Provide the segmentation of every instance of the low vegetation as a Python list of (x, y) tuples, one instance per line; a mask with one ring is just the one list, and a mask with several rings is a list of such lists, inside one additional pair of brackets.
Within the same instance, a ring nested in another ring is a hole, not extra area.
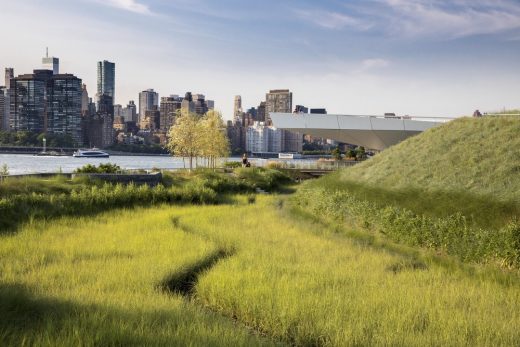
[(233, 204), (216, 206), (159, 206), (115, 211), (91, 217), (67, 217), (51, 221), (34, 220), (24, 225), (17, 234), (0, 236), (0, 341), (7, 345), (206, 345), (220, 346), (247, 345), (342, 346), (435, 345), (480, 346), (519, 345), (520, 278), (477, 267), (470, 270), (458, 264), (447, 266), (406, 247), (381, 248), (378, 244), (350, 239), (332, 232), (327, 225), (287, 211), (285, 202), (276, 196), (259, 195), (252, 204), (243, 196), (236, 197)]
[(490, 196), (497, 200), (520, 203), (520, 152), (515, 149), (520, 147), (520, 117), (500, 117), (463, 118), (452, 121), (442, 126), (430, 129), (384, 151), (371, 159), (351, 169), (343, 171), (341, 180), (354, 181), (390, 189), (412, 187), (427, 191), (445, 191), (471, 193)]
[(121, 167), (115, 164), (109, 163), (102, 163), (97, 166), (91, 164), (87, 164), (75, 170), (74, 169), (74, 173), (117, 173), (122, 171)]
[[(233, 193), (254, 193), (258, 187), (270, 192), (279, 189), (290, 180), (287, 176), (275, 170), (259, 168), (250, 168), (248, 173), (242, 168), (231, 174), (221, 173), (210, 170), (196, 170), (190, 173), (183, 172), (173, 173), (164, 172), (162, 184), (155, 187), (105, 183), (100, 181), (92, 182), (82, 177), (71, 179), (61, 176), (45, 179), (31, 177), (21, 178), (8, 177), (0, 185), (0, 232), (13, 231), (21, 223), (35, 219), (47, 219), (65, 215), (89, 215), (116, 208), (156, 205), (164, 203), (177, 204), (216, 204), (227, 200), (226, 195)], [(109, 171), (115, 168), (111, 163), (97, 167), (85, 166), (79, 171)]]
[(512, 148), (520, 144), (517, 134), (520, 130), (520, 118), (510, 117), (482, 117), (456, 120), (437, 128), (431, 129), (384, 151), (366, 162), (304, 185), (294, 198), (295, 205), (319, 218), (377, 233), (398, 242), (431, 249), (456, 256), (466, 262), (494, 263), (506, 268), (520, 268), (520, 225), (517, 220), (520, 215), (520, 178), (516, 173), (520, 165), (520, 156)]

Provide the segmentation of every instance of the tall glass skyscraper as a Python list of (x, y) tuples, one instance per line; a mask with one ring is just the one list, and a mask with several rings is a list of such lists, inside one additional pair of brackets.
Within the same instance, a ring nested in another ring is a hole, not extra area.
[(115, 97), (115, 63), (104, 60), (99, 62), (97, 66), (97, 96), (98, 100), (103, 95), (109, 95), (112, 99), (112, 104), (114, 103)]

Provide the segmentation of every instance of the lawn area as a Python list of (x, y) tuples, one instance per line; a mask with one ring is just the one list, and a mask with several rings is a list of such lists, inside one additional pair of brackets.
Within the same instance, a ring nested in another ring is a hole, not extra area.
[(42, 223), (35, 220), (14, 234), (0, 236), (0, 340), (3, 345), (220, 345), (225, 346), (246, 345), (351, 346), (395, 345), (417, 346), (429, 345), (506, 346), (520, 345), (520, 281), (516, 273), (502, 273), (454, 263), (447, 266), (403, 247), (385, 248), (332, 232), (326, 225), (292, 214), (283, 199), (275, 195), (257, 197), (255, 204), (249, 204), (245, 196), (237, 197), (235, 204), (215, 206), (161, 206), (114, 211), (94, 217), (75, 218), (67, 217)]

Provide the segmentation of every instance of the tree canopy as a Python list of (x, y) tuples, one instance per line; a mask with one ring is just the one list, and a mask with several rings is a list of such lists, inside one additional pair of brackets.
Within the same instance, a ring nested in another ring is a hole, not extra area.
[(185, 158), (189, 158), (189, 169), (192, 170), (193, 166), (193, 159), (201, 157), (206, 158), (206, 162), (208, 166), (215, 167), (217, 158), (227, 156), (229, 152), (229, 142), (224, 130), (225, 129), (222, 115), (217, 111), (210, 110), (203, 117), (191, 112), (182, 112), (177, 115), (175, 123), (169, 130), (167, 147), (174, 156), (179, 156)]

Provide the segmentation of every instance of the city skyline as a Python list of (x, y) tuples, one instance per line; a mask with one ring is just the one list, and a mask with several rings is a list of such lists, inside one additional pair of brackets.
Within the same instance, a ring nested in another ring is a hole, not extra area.
[[(258, 105), (269, 89), (290, 89), (294, 96), (294, 103), (311, 107), (326, 107), (329, 113), (364, 114), (381, 114), (388, 112), (418, 116), (453, 116), (470, 115), (474, 109), (489, 111), (520, 106), (516, 72), (520, 71), (520, 4), (514, 1), (460, 0), (455, 2), (410, 0), (324, 1), (317, 4), (310, 1), (254, 1), (244, 4), (237, 1), (210, 2), (201, 0), (171, 2), (124, 0), (79, 0), (74, 3), (52, 0), (43, 4), (33, 0), (3, 4), (0, 19), (5, 26), (17, 28), (16, 35), (6, 35), (0, 67), (14, 67), (16, 76), (38, 69), (47, 45), (51, 56), (60, 58), (61, 72), (75, 74), (86, 83), (91, 96), (96, 92), (96, 63), (107, 59), (117, 65), (115, 104), (126, 105), (129, 100), (137, 100), (140, 91), (153, 87), (161, 97), (193, 90), (212, 97), (226, 119), (233, 119), (234, 95), (241, 95), (244, 109)], [(32, 19), (23, 27), (14, 25), (22, 16)]]

